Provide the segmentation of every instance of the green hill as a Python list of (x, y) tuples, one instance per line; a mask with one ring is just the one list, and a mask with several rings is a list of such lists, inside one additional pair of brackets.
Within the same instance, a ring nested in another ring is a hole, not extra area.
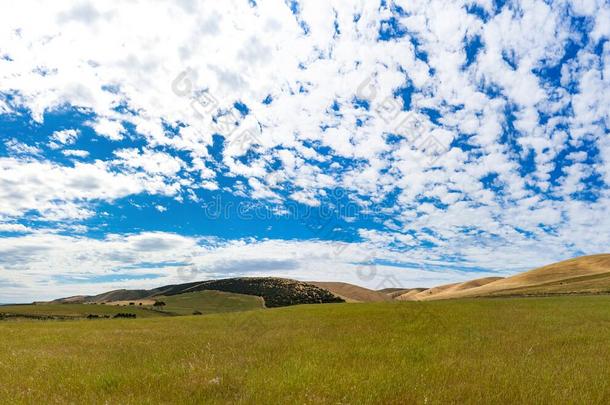
[(277, 307), (301, 304), (324, 303), (343, 302), (343, 300), (325, 289), (316, 286), (312, 284), (289, 279), (269, 277), (241, 277), (235, 278), (194, 282), (182, 284), (164, 286), (150, 290), (116, 290), (93, 296), (80, 296), (63, 298), (54, 301), (54, 303), (74, 302), (93, 303), (100, 303), (118, 301), (132, 301), (163, 296), (170, 296), (198, 291), (210, 290), (257, 296), (263, 298), (266, 307)]
[(156, 298), (166, 304), (163, 308), (164, 311), (181, 315), (190, 315), (196, 312), (203, 314), (243, 311), (264, 308), (264, 302), (262, 298), (250, 295), (230, 293), (220, 291), (207, 290), (168, 296), (161, 296)]

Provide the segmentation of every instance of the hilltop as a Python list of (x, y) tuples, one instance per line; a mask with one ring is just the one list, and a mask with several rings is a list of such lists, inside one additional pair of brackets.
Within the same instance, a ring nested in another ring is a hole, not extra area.
[(329, 291), (312, 284), (289, 279), (266, 277), (241, 277), (225, 279), (194, 282), (165, 286), (149, 290), (116, 290), (92, 296), (81, 296), (64, 298), (53, 301), (53, 303), (77, 302), (84, 303), (107, 303), (119, 301), (135, 301), (164, 296), (172, 296), (182, 294), (209, 290), (256, 296), (262, 298), (266, 307), (277, 307), (301, 304), (326, 303), (341, 302), (345, 301)]
[[(264, 302), (264, 307), (278, 307), (302, 304), (345, 302), (373, 302), (438, 300), (442, 299), (508, 296), (536, 296), (578, 294), (599, 294), (610, 293), (610, 253), (575, 258), (552, 264), (505, 278), (499, 277), (486, 277), (428, 288), (390, 288), (377, 291), (348, 283), (336, 282), (303, 282), (290, 279), (270, 277), (243, 277), (203, 281), (164, 286), (149, 290), (115, 290), (92, 296), (76, 296), (59, 299), (51, 303), (91, 304), (112, 303), (127, 303), (135, 301), (144, 305), (152, 305), (150, 301), (159, 298), (203, 291), (215, 291), (260, 297)], [(222, 300), (227, 297), (215, 296), (215, 300)]]
[(336, 296), (348, 302), (376, 302), (391, 301), (393, 298), (382, 292), (369, 289), (352, 284), (340, 282), (309, 282), (312, 284), (329, 291)]
[(430, 288), (412, 296), (402, 295), (397, 299), (422, 300), (431, 300), (457, 298), (493, 297), (508, 296), (539, 296), (585, 294), (603, 294), (610, 293), (610, 254), (597, 254), (599, 255), (583, 256), (551, 264), (512, 276), (507, 278), (491, 277)]

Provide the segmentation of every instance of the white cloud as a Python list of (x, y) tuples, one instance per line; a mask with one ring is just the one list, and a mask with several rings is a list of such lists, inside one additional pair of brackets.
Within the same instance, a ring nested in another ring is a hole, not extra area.
[(43, 152), (40, 148), (20, 142), (15, 139), (11, 139), (5, 142), (6, 147), (10, 154), (15, 155), (39, 155)]
[(123, 125), (119, 122), (115, 121), (105, 118), (101, 118), (89, 124), (98, 134), (108, 138), (109, 139), (115, 141), (119, 141), (123, 139), (123, 135), (124, 129)]
[(53, 145), (57, 145), (57, 143), (64, 145), (69, 145), (74, 144), (79, 135), (79, 131), (74, 129), (70, 129), (68, 130), (63, 130), (54, 132), (51, 136), (51, 140), (53, 141)]
[(17, 232), (29, 232), (33, 230), (21, 224), (9, 223), (0, 223), (0, 232), (8, 232), (12, 233)]
[(63, 155), (73, 157), (85, 158), (89, 156), (89, 152), (84, 150), (63, 150), (62, 153)]
[(0, 158), (0, 215), (8, 217), (18, 217), (31, 210), (35, 211), (43, 218), (48, 220), (75, 219), (87, 218), (94, 214), (88, 204), (98, 201), (111, 201), (133, 194), (146, 193), (173, 196), (180, 187), (167, 183), (159, 176), (147, 176), (140, 173), (129, 174), (112, 172), (107, 165), (101, 162), (89, 163), (75, 163), (74, 167), (66, 167), (43, 161), (25, 161), (12, 158)]
[(166, 153), (153, 151), (146, 149), (142, 151), (135, 149), (122, 149), (115, 152), (115, 154), (120, 160), (117, 162), (128, 167), (141, 169), (146, 173), (152, 175), (157, 175), (172, 176), (179, 172), (184, 164), (179, 158), (170, 155)]

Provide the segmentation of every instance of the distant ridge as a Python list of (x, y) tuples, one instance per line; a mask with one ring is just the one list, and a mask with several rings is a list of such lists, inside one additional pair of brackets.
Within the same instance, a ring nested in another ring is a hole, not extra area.
[(437, 287), (423, 291), (410, 299), (427, 300), (463, 298), (514, 296), (540, 296), (574, 294), (610, 294), (610, 253), (578, 257), (544, 266), (506, 278), (490, 278), (480, 279)]
[(393, 298), (381, 292), (369, 289), (352, 284), (340, 282), (309, 282), (312, 284), (329, 291), (338, 297), (339, 297), (348, 302), (376, 302), (391, 301)]
[(502, 277), (487, 277), (467, 281), (465, 282), (448, 284), (432, 288), (417, 292), (409, 292), (398, 297), (397, 298), (401, 300), (416, 300), (435, 299), (436, 297), (460, 291), (465, 291), (491, 283), (502, 279)]
[(343, 302), (382, 302), (395, 300), (404, 301), (437, 300), (444, 299), (512, 296), (540, 296), (570, 294), (610, 294), (610, 253), (579, 257), (551, 264), (506, 278), (498, 277), (488, 277), (427, 288), (389, 288), (376, 291), (348, 283), (336, 282), (305, 282), (289, 279), (270, 277), (242, 277), (216, 280), (200, 281), (164, 286), (149, 290), (115, 290), (92, 296), (77, 295), (52, 301), (54, 303), (105, 303), (121, 301), (135, 301), (207, 290), (213, 290), (262, 297), (267, 307), (275, 307), (304, 304)]
[(104, 303), (118, 301), (132, 301), (163, 296), (169, 296), (198, 291), (212, 290), (251, 295), (262, 297), (267, 307), (277, 307), (301, 304), (326, 303), (341, 302), (345, 301), (326, 290), (312, 284), (289, 279), (266, 277), (244, 277), (225, 279), (193, 282), (182, 284), (170, 285), (148, 290), (115, 290), (93, 296), (77, 296), (64, 298), (53, 301), (55, 303)]

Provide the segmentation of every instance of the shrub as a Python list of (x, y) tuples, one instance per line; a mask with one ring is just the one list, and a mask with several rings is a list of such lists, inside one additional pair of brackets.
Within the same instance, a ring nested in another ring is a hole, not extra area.
[(113, 318), (136, 318), (136, 314), (128, 313), (118, 313), (114, 315)]

